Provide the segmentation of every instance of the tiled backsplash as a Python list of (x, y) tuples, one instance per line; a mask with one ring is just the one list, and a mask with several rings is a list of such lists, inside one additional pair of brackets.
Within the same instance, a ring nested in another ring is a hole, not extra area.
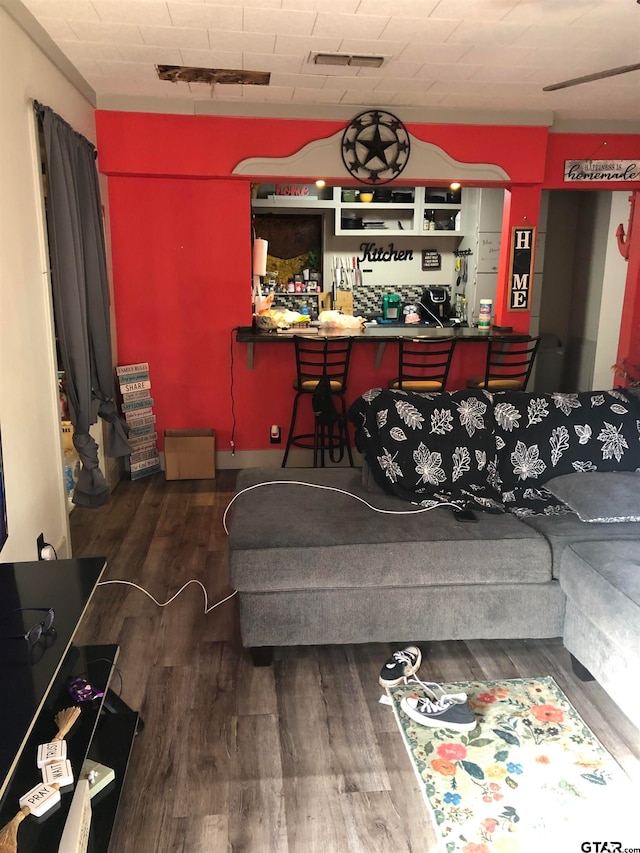
[(313, 293), (301, 293), (297, 294), (283, 293), (276, 293), (274, 301), (274, 305), (288, 309), (292, 311), (300, 311), (302, 305), (306, 302), (312, 314), (317, 316), (318, 312), (318, 295)]
[[(365, 286), (356, 286), (353, 290), (353, 315), (368, 318), (374, 318), (382, 315), (382, 308), (383, 296), (388, 293), (398, 294), (403, 305), (408, 303), (417, 302), (421, 299), (424, 289), (424, 285), (404, 285), (397, 287), (390, 287), (382, 285), (373, 285), (369, 284)], [(317, 314), (317, 294), (290, 294), (280, 293), (276, 295), (275, 304), (298, 312), (303, 302), (307, 302), (312, 314)]]
[(388, 293), (398, 294), (403, 304), (420, 301), (425, 285), (404, 285), (397, 287), (390, 287), (382, 285), (368, 285), (354, 288), (353, 293), (354, 306), (353, 311), (354, 315), (358, 315), (370, 318), (381, 316), (383, 296)]

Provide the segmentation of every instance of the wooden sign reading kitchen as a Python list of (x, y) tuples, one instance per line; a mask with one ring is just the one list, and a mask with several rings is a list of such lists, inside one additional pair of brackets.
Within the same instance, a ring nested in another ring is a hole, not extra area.
[(509, 299), (509, 310), (530, 310), (532, 282), (534, 271), (535, 228), (531, 227), (525, 228), (513, 227), (510, 272)]

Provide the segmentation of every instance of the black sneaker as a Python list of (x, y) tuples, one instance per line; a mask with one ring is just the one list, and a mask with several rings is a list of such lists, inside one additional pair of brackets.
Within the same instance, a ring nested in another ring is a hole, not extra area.
[(437, 728), (442, 728), (465, 732), (475, 729), (477, 721), (464, 693), (456, 694), (447, 694), (443, 692), (439, 697), (423, 685), (423, 689), (431, 694), (432, 698), (412, 694), (401, 700), (401, 708), (411, 719), (421, 725)]
[(421, 651), (416, 647), (410, 646), (402, 650), (394, 653), (387, 661), (382, 668), (379, 677), (379, 683), (384, 687), (391, 687), (400, 684), (405, 678), (414, 674), (419, 669), (422, 660)]

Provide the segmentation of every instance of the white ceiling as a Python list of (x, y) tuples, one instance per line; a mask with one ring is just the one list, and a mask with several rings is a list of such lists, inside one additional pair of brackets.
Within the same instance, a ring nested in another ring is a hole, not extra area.
[[(640, 0), (21, 0), (24, 5), (94, 91), (96, 106), (107, 109), (137, 109), (168, 112), (286, 115), (292, 112), (319, 117), (351, 115), (371, 106), (386, 106), (401, 117), (441, 122), (444, 114), (454, 110), (458, 120), (529, 122), (543, 121), (551, 125), (584, 123), (595, 128), (633, 121), (640, 128), (640, 71), (549, 93), (541, 91), (546, 84), (640, 61)], [(269, 87), (160, 82), (155, 66), (159, 64), (272, 72)], [(316, 66), (309, 59), (317, 52), (384, 55), (385, 61), (380, 69)]]

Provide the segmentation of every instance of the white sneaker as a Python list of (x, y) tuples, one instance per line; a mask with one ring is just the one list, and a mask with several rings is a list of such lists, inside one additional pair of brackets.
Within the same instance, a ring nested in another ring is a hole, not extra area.
[(423, 681), (415, 676), (405, 679), (405, 684), (410, 684), (414, 683), (420, 686), (429, 699), (435, 702), (444, 697), (449, 697), (458, 703), (463, 703), (467, 701), (467, 694), (463, 692), (453, 694), (445, 692), (441, 684), (435, 682)]

